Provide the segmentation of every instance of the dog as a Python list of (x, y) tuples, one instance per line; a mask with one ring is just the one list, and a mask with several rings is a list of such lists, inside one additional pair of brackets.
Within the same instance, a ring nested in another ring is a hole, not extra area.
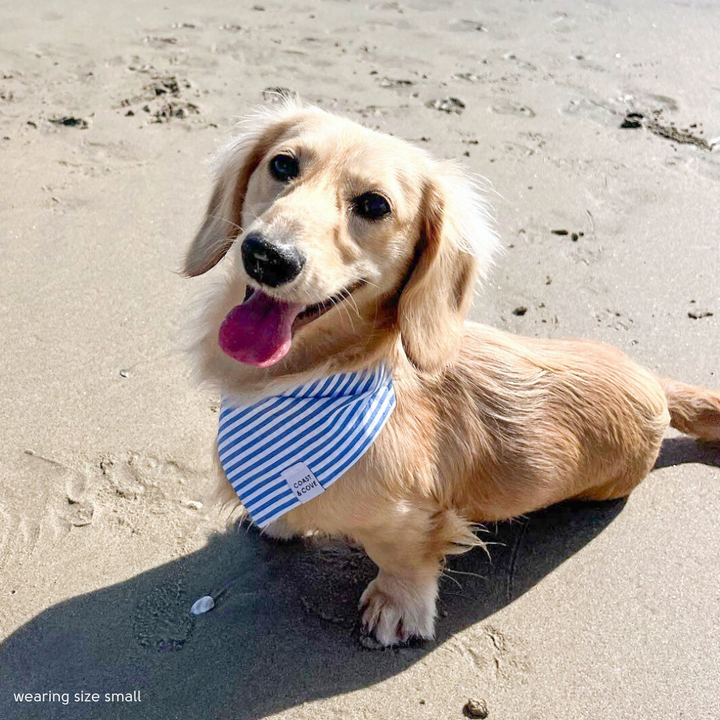
[[(220, 152), (215, 185), (201, 226), (186, 254), (184, 275), (192, 277), (225, 267), (198, 319), (194, 356), (198, 377), (219, 387), (225, 399), (252, 415), (255, 408), (291, 399), (295, 389), (332, 377), (356, 377), (380, 367), (390, 380), (394, 404), (359, 458), (308, 502), (299, 501), (263, 528), (271, 537), (284, 538), (320, 533), (345, 537), (361, 545), (380, 570), (360, 598), (361, 626), (384, 647), (433, 637), (439, 574), (445, 557), (483, 544), (474, 531), (479, 523), (508, 520), (567, 499), (606, 500), (628, 496), (654, 466), (667, 425), (706, 441), (720, 441), (720, 393), (656, 377), (613, 347), (591, 341), (526, 339), (465, 320), (477, 281), (488, 272), (499, 243), (477, 184), (456, 165), (437, 161), (418, 147), (317, 108), (290, 101), (246, 118), (235, 138)], [(315, 475), (302, 462), (300, 485)], [(238, 500), (235, 487), (224, 481), (227, 496)], [(252, 463), (255, 444), (246, 447), (246, 463)], [(261, 422), (254, 437), (265, 441)], [(282, 441), (282, 422), (274, 434)]]

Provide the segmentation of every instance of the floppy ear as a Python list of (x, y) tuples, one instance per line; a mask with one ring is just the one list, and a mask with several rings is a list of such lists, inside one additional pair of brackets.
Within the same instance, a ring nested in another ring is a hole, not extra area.
[(230, 142), (219, 154), (214, 188), (201, 226), (187, 251), (183, 273), (190, 278), (207, 272), (221, 260), (241, 232), (242, 210), (248, 183), (252, 174), (272, 144), (297, 121), (297, 115), (300, 108), (296, 102), (286, 101), (279, 110), (264, 109), (244, 120), (241, 134)]
[(465, 317), (472, 302), (474, 287), (480, 273), (487, 270), (498, 241), (489, 224), (488, 216), (482, 201), (469, 180), (453, 170), (446, 175), (427, 181), (424, 193), (420, 233), (410, 274), (400, 295), (398, 307), (398, 323), (405, 353), (412, 363), (421, 370), (430, 372), (440, 369), (454, 358), (460, 345)]

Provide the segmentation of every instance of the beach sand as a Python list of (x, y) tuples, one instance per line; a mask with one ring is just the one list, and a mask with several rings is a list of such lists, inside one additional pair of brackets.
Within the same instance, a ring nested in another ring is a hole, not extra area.
[[(472, 318), (539, 338), (585, 337), (611, 342), (660, 374), (720, 389), (720, 138), (720, 3), (682, 1), (482, 2), (288, 0), (100, 3), (42, 0), (0, 5), (0, 337), (3, 343), (0, 387), (0, 718), (307, 719), (461, 718), (469, 697), (486, 702), (490, 719), (718, 718), (720, 714), (720, 453), (670, 435), (655, 471), (627, 502), (563, 505), (487, 531), (492, 559), (477, 551), (452, 562), (443, 581), (436, 641), (403, 650), (371, 651), (360, 646), (353, 632), (356, 602), (375, 569), (361, 553), (339, 544), (273, 544), (252, 531), (230, 532), (206, 498), (212, 484), (211, 447), (217, 421), (217, 397), (192, 385), (182, 347), (188, 301), (213, 277), (186, 281), (176, 273), (212, 187), (210, 159), (238, 117), (286, 87), (306, 100), (415, 142), (442, 158), (456, 158), (492, 183), (490, 198), (506, 250), (476, 301)], [(195, 620), (187, 614), (192, 601), (210, 592), (219, 598), (215, 610)], [(68, 693), (36, 702), (15, 701), (15, 693)], [(105, 693), (137, 693), (122, 701)]]

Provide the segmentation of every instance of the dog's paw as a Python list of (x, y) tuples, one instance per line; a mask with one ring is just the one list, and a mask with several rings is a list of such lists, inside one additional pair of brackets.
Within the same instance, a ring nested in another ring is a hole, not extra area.
[(434, 625), (437, 588), (436, 580), (420, 583), (394, 577), (381, 571), (365, 590), (360, 601), (360, 609), (362, 630), (384, 647), (389, 647), (409, 642), (414, 639), (431, 639), (434, 635)]

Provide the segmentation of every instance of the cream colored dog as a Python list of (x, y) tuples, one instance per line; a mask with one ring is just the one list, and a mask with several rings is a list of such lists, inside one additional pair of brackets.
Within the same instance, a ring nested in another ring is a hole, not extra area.
[[(471, 181), (453, 164), (437, 162), (419, 148), (318, 109), (289, 103), (246, 119), (240, 136), (225, 147), (205, 219), (187, 254), (185, 272), (189, 277), (205, 273), (225, 257), (225, 273), (201, 317), (196, 350), (200, 378), (216, 383), (224, 393), (250, 401), (332, 373), (365, 368), (382, 361), (391, 369), (398, 407), (368, 453), (325, 493), (286, 514), (269, 528), (269, 534), (283, 538), (314, 532), (342, 535), (360, 543), (380, 570), (361, 598), (362, 623), (384, 646), (433, 635), (438, 576), (445, 556), (482, 544), (473, 533), (473, 523), (510, 519), (568, 498), (607, 499), (627, 496), (654, 465), (667, 424), (706, 440), (720, 440), (720, 393), (658, 379), (610, 346), (584, 341), (548, 341), (515, 337), (465, 320), (478, 275), (486, 272), (497, 244), (484, 207)], [(227, 331), (218, 341), (223, 319), (246, 301), (263, 306), (263, 327)]]

